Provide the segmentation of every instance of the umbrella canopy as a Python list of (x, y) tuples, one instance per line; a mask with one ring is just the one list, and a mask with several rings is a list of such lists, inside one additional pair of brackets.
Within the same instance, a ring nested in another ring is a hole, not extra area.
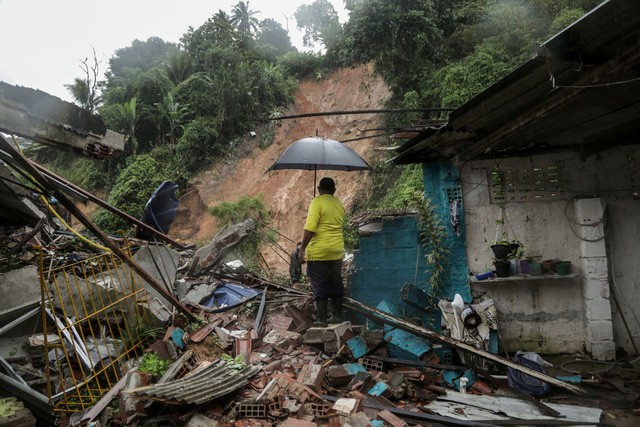
[(337, 141), (318, 137), (307, 137), (299, 140), (293, 143), (267, 171), (285, 169), (312, 170), (342, 170), (346, 171), (363, 170), (370, 170), (370, 167), (357, 153), (347, 146)]
[(346, 171), (367, 170), (371, 170), (370, 166), (357, 153), (347, 146), (338, 141), (317, 137), (308, 137), (296, 141), (290, 146), (285, 151), (266, 172), (283, 169), (310, 170), (314, 170), (314, 197), (317, 177), (317, 170), (341, 170)]

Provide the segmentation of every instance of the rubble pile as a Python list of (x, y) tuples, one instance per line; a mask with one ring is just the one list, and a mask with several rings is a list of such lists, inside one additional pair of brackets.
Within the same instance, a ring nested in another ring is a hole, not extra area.
[[(225, 257), (253, 229), (251, 222), (232, 227), (201, 250), (176, 250), (168, 246), (135, 241), (126, 243), (132, 250), (131, 260), (149, 274), (140, 277), (125, 262), (106, 267), (112, 256), (80, 245), (69, 235), (25, 228), (2, 234), (4, 247), (11, 250), (24, 240), (23, 247), (8, 256), (24, 260), (14, 270), (3, 273), (3, 284), (32, 282), (34, 293), (15, 293), (25, 301), (11, 304), (17, 318), (1, 328), (0, 335), (44, 315), (49, 329), (31, 325), (30, 333), (10, 337), (18, 350), (11, 357), (1, 359), (4, 375), (36, 417), (58, 425), (123, 426), (319, 426), (491, 425), (522, 419), (545, 425), (598, 425), (602, 409), (540, 401), (524, 392), (511, 380), (518, 378), (576, 392), (583, 389), (545, 375), (535, 362), (505, 360), (481, 348), (491, 330), (497, 329), (495, 308), (487, 298), (463, 309), (473, 306), (473, 327), (468, 327), (468, 317), (456, 318), (456, 302), (442, 301), (443, 321), (449, 323), (450, 336), (442, 336), (389, 314), (346, 298), (346, 311), (325, 328), (313, 327), (314, 312), (308, 284), (291, 285), (267, 280), (246, 269), (240, 261), (228, 261)], [(639, 386), (637, 371), (629, 370), (624, 388)], [(500, 377), (496, 361), (509, 365), (510, 375)], [(148, 282), (164, 285), (166, 295)], [(41, 252), (43, 271), (35, 267)], [(102, 308), (94, 304), (99, 300), (108, 301)], [(403, 289), (405, 296), (417, 290)], [(356, 311), (373, 321), (355, 316)], [(44, 293), (37, 285), (42, 279)]]

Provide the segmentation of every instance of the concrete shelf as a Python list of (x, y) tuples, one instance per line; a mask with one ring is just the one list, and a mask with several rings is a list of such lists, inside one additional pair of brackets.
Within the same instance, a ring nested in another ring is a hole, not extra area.
[(535, 281), (552, 280), (561, 280), (574, 279), (579, 276), (576, 274), (561, 275), (555, 274), (545, 274), (538, 276), (524, 275), (520, 275), (505, 277), (494, 277), (486, 279), (481, 280), (477, 280), (474, 275), (469, 277), (469, 283), (485, 283), (508, 282)]

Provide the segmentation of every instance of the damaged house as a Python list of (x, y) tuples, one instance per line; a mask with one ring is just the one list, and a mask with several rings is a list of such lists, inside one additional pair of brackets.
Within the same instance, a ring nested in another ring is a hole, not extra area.
[[(393, 162), (397, 164), (423, 164), (425, 193), (433, 202), (442, 224), (447, 224), (446, 246), (449, 251), (444, 296), (451, 301), (457, 292), (469, 303), (473, 295), (491, 296), (497, 310), (503, 343), (510, 350), (525, 350), (548, 354), (587, 354), (598, 360), (615, 360), (617, 348), (621, 353), (638, 354), (637, 342), (640, 335), (637, 286), (640, 273), (636, 259), (640, 192), (640, 11), (633, 1), (608, 1), (539, 47), (530, 60), (452, 112), (446, 125), (425, 130), (399, 148)], [(393, 259), (386, 271), (361, 272), (352, 291), (376, 304), (397, 290), (398, 280), (376, 281), (375, 292), (366, 291), (362, 284), (375, 279), (370, 275), (398, 277), (412, 284), (417, 262), (415, 252), (398, 250), (409, 267), (401, 271), (402, 259)], [(401, 239), (417, 231), (406, 220), (394, 218), (377, 223), (382, 237), (364, 237), (397, 250), (407, 246)], [(495, 255), (491, 247), (502, 242), (512, 246), (504, 257)], [(368, 263), (375, 252), (359, 254), (360, 262)]]
[[(0, 408), (15, 415), (23, 403), (43, 425), (128, 426), (235, 426), (598, 425), (623, 418), (601, 394), (619, 399), (636, 422), (640, 374), (634, 367), (607, 365), (624, 379), (580, 372), (570, 377), (547, 374), (538, 354), (584, 354), (600, 361), (620, 360), (619, 352), (638, 354), (635, 341), (640, 333), (635, 307), (638, 263), (634, 261), (639, 191), (640, 9), (630, 0), (610, 0), (540, 46), (532, 59), (451, 113), (446, 124), (426, 129), (398, 149), (393, 163), (422, 163), (427, 202), (417, 211), (367, 213), (352, 220), (360, 227), (360, 250), (345, 265), (351, 268), (345, 310), (326, 327), (315, 327), (309, 284), (280, 284), (251, 273), (241, 262), (224, 259), (257, 226), (251, 219), (224, 229), (208, 244), (195, 251), (25, 158), (8, 137), (0, 134), (0, 231), (5, 247), (1, 256), (8, 260), (0, 274)], [(105, 130), (100, 119), (43, 93), (0, 83), (0, 131), (105, 157), (123, 149), (123, 136)], [(163, 244), (110, 238), (75, 206), (76, 201), (90, 201), (118, 213)], [(79, 250), (65, 246), (73, 238), (49, 209), (51, 195), (92, 234)], [(552, 389), (563, 393), (543, 401)], [(519, 349), (527, 356), (508, 357)], [(22, 425), (35, 425), (26, 415)]]

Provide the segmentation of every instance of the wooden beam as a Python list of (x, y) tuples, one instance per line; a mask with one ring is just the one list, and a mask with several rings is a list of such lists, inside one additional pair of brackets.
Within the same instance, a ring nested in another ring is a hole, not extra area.
[(156, 236), (161, 240), (183, 250), (187, 249), (186, 246), (172, 239), (168, 236), (121, 210), (113, 206), (64, 178), (52, 172), (40, 165), (32, 161), (27, 159), (31, 165), (44, 174), (60, 182), (84, 196), (90, 201), (111, 212), (132, 223), (150, 233)]
[(121, 260), (125, 263), (153, 288), (165, 299), (190, 320), (196, 320), (196, 316), (187, 309), (170, 293), (116, 244), (98, 227), (81, 212), (70, 199), (42, 174), (30, 161), (17, 151), (0, 134), (0, 148), (11, 154), (16, 163), (22, 167), (33, 179), (46, 189), (50, 191), (67, 210), (75, 217)]
[(392, 315), (361, 303), (350, 298), (345, 298), (345, 305), (350, 308), (364, 315), (373, 319), (398, 328), (413, 334), (464, 352), (479, 356), (485, 359), (507, 366), (551, 384), (560, 387), (577, 394), (582, 394), (586, 392), (581, 388), (572, 384), (567, 383), (545, 374), (534, 370), (502, 357), (484, 350), (478, 349), (473, 346), (449, 337), (446, 337), (428, 329), (412, 324)]

